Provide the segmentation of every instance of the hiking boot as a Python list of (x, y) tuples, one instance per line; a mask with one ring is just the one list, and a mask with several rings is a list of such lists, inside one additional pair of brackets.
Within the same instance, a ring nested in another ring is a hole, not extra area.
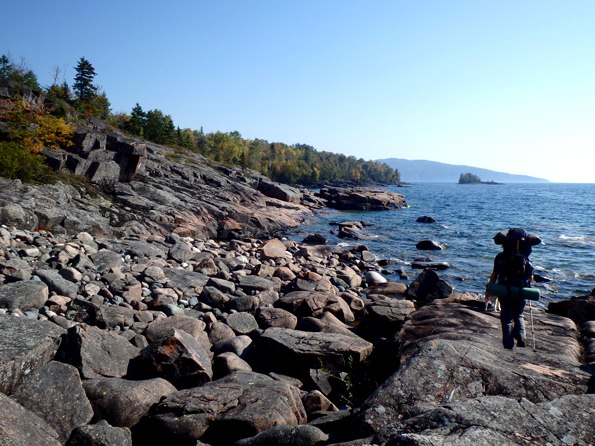
[(524, 347), (526, 346), (525, 342), (526, 341), (522, 339), (518, 339), (517, 342), (517, 347)]

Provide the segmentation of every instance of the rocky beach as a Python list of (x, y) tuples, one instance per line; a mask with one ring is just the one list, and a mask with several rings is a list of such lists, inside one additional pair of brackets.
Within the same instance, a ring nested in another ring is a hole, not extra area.
[[(313, 234), (301, 243), (282, 239), (284, 231), (298, 226), (305, 216), (327, 207), (381, 211), (406, 206), (405, 197), (379, 189), (325, 188), (317, 193), (271, 182), (255, 172), (217, 164), (201, 157), (110, 132), (103, 123), (89, 120), (75, 132), (75, 146), (45, 153), (57, 169), (66, 167), (90, 180), (77, 186), (62, 184), (37, 186), (0, 178), (0, 444), (23, 445), (418, 445), (584, 445), (595, 444), (595, 296), (586, 296), (550, 305), (548, 311), (527, 308), (526, 319), (535, 328), (525, 347), (507, 351), (501, 346), (499, 313), (485, 310), (479, 295), (459, 294), (432, 269), (425, 269), (408, 285), (385, 281), (374, 253), (361, 243), (348, 248), (325, 244), (324, 234)], [(366, 224), (343, 221), (344, 236), (355, 240)]]

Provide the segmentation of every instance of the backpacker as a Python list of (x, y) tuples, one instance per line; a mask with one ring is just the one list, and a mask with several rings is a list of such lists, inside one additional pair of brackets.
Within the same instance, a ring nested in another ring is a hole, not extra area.
[(507, 234), (507, 239), (504, 244), (504, 252), (500, 254), (503, 267), (499, 275), (498, 283), (504, 285), (519, 287), (530, 287), (533, 273), (533, 267), (528, 257), (531, 252), (531, 248), (527, 241), (527, 232), (519, 228), (511, 228)]
[(500, 273), (498, 283), (504, 285), (519, 287), (530, 287), (533, 273), (533, 268), (529, 259), (519, 251), (514, 251), (506, 251), (501, 254), (504, 266), (504, 271)]

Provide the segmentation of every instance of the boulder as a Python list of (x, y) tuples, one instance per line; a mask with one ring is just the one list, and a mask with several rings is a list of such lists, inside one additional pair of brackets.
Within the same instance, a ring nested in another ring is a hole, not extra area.
[(247, 335), (254, 331), (254, 330), (258, 329), (258, 324), (256, 320), (252, 314), (243, 312), (237, 312), (229, 315), (226, 320), (227, 325), (238, 335)]
[(409, 286), (406, 293), (408, 297), (423, 301), (433, 301), (437, 299), (443, 299), (452, 295), (454, 288), (449, 284), (438, 276), (432, 269), (425, 269)]
[(3, 203), (0, 207), (0, 224), (11, 226), (13, 225), (23, 229), (34, 230), (38, 224), (38, 217), (32, 211), (24, 209), (17, 203)]
[(183, 315), (175, 316), (159, 319), (149, 323), (143, 333), (149, 342), (157, 341), (167, 334), (173, 329), (181, 330), (192, 336), (197, 342), (200, 338), (200, 334), (205, 331), (206, 325), (203, 321)]
[(412, 301), (401, 299), (388, 299), (375, 301), (366, 306), (366, 312), (365, 325), (368, 331), (372, 331), (376, 334), (390, 339), (401, 327), (409, 315), (415, 311), (415, 307)]
[(174, 260), (179, 263), (183, 263), (188, 261), (192, 256), (194, 254), (186, 243), (181, 242), (177, 242), (170, 248), (168, 254), (169, 258)]
[(318, 233), (314, 234), (310, 234), (303, 239), (302, 243), (318, 245), (324, 245), (327, 243), (327, 239), (325, 237)]
[(364, 360), (372, 353), (373, 345), (361, 338), (331, 333), (317, 333), (277, 328), (268, 328), (260, 337), (261, 344), (268, 352), (276, 357), (284, 366), (299, 369), (319, 368), (323, 366), (335, 370), (344, 370), (349, 366), (350, 358), (357, 363)]
[(422, 250), (442, 250), (446, 248), (443, 245), (438, 242), (431, 240), (423, 240), (419, 242), (418, 242), (416, 246), (417, 249)]
[(211, 380), (213, 376), (211, 361), (208, 353), (201, 344), (196, 341), (192, 336), (181, 330), (172, 329), (160, 339), (152, 343), (141, 351), (140, 356), (142, 363), (142, 373), (149, 377), (162, 377), (170, 382), (179, 389), (200, 386)]
[(361, 260), (368, 263), (374, 262), (376, 261), (376, 257), (373, 253), (366, 249), (360, 252), (360, 254)]
[(309, 425), (281, 425), (274, 426), (252, 437), (239, 440), (233, 446), (267, 446), (271, 445), (286, 446), (308, 446), (323, 445), (329, 440), (329, 436), (317, 427)]
[(379, 273), (375, 271), (370, 271), (366, 272), (365, 277), (366, 283), (370, 286), (376, 285), (381, 283), (385, 283), (388, 281), (387, 280), (384, 276)]
[(21, 311), (38, 310), (44, 305), (48, 298), (49, 294), (48, 286), (44, 282), (33, 280), (27, 280), (10, 283), (4, 285), (0, 285), (0, 308), (4, 308), (9, 310), (20, 309)]
[(581, 325), (590, 320), (595, 320), (595, 296), (591, 295), (592, 296), (582, 296), (557, 302), (549, 302), (548, 307), (548, 311), (558, 315), (567, 317), (573, 320), (576, 324)]
[(286, 250), (285, 246), (282, 242), (275, 238), (265, 242), (259, 247), (259, 251), (263, 259), (280, 259), (285, 258)]
[(113, 271), (118, 270), (122, 265), (123, 261), (121, 255), (115, 252), (108, 250), (101, 250), (96, 253), (89, 256), (93, 262), (97, 270), (102, 271)]
[(59, 439), (59, 434), (44, 420), (34, 413), (26, 409), (12, 399), (0, 392), (0, 441), (7, 445), (12, 445), (59, 446), (63, 444)]
[(316, 258), (320, 259), (336, 254), (340, 253), (345, 250), (339, 246), (335, 245), (314, 245), (312, 246), (300, 246), (298, 250), (295, 254), (296, 257), (305, 257), (309, 259)]
[[(65, 316), (73, 321), (81, 323), (86, 323), (90, 325), (96, 325), (105, 327), (105, 323), (102, 318), (100, 306), (91, 301), (78, 298), (75, 298), (70, 302)], [(100, 301), (104, 301), (102, 297)]]
[(104, 420), (97, 422), (97, 424), (82, 426), (74, 430), (70, 439), (65, 446), (132, 446), (132, 439), (130, 430), (127, 428), (112, 427)]
[(276, 425), (297, 425), (306, 423), (306, 414), (297, 388), (259, 373), (244, 371), (237, 371), (218, 380), (208, 383), (203, 386), (181, 391), (165, 399), (147, 416), (138, 424), (139, 444), (153, 444), (178, 442), (186, 444), (200, 440), (210, 444), (231, 444), (243, 438), (251, 437)]
[(358, 313), (365, 308), (364, 300), (354, 293), (348, 292), (343, 292), (338, 296), (348, 304), (353, 313)]
[(450, 266), (451, 265), (446, 262), (434, 262), (416, 261), (412, 262), (411, 267), (415, 269), (427, 269), (444, 270), (450, 267)]
[(325, 311), (322, 315), (316, 318), (312, 317), (305, 317), (300, 320), (296, 327), (297, 330), (309, 332), (328, 333), (333, 333), (348, 336), (353, 336), (358, 337), (358, 335), (350, 331), (350, 327), (342, 322), (335, 316), (331, 313)]
[(273, 182), (263, 177), (261, 177), (257, 187), (258, 190), (268, 197), (275, 198), (286, 202), (299, 204), (301, 202), (302, 196), (298, 189), (292, 187), (287, 185)]
[(348, 266), (344, 266), (344, 267), (336, 270), (336, 276), (340, 279), (347, 283), (348, 287), (359, 287), (362, 283), (362, 279), (360, 275)]
[(436, 223), (437, 221), (437, 220), (429, 216), (423, 216), (417, 218), (416, 222), (425, 223)]
[(78, 369), (82, 378), (89, 379), (103, 377), (121, 377), (128, 374), (131, 360), (138, 355), (139, 350), (130, 343), (123, 337), (111, 332), (102, 330), (94, 326), (80, 324), (69, 329), (61, 344), (56, 356), (57, 360), (72, 365)]
[(182, 269), (166, 268), (163, 272), (165, 276), (169, 279), (168, 286), (172, 288), (178, 288), (184, 290), (186, 289), (193, 290), (198, 287), (204, 287), (209, 280), (209, 277), (203, 274), (189, 271)]
[(349, 188), (329, 187), (325, 187), (320, 190), (319, 195), (328, 201), (327, 206), (342, 210), (360, 210), (365, 211), (388, 210), (400, 209), (406, 207), (407, 205), (403, 196), (399, 194), (380, 189), (360, 187)]
[(248, 276), (241, 276), (239, 279), (239, 287), (243, 289), (246, 292), (250, 292), (254, 291), (258, 292), (265, 291), (280, 291), (280, 284), (274, 281), (259, 277), (250, 275)]
[(318, 389), (313, 391), (309, 392), (302, 396), (302, 401), (304, 405), (306, 412), (309, 414), (322, 411), (334, 411), (338, 410), (334, 404), (321, 392)]
[(158, 403), (165, 397), (173, 395), (178, 390), (170, 383), (161, 377), (147, 380), (133, 381), (117, 378), (98, 378), (84, 381), (83, 386), (87, 397), (91, 404), (94, 414), (94, 421), (105, 420), (112, 426), (130, 428), (137, 424), (153, 405)]
[(232, 338), (236, 336), (234, 331), (230, 327), (224, 323), (219, 321), (215, 321), (209, 326), (208, 331), (208, 338), (212, 345), (222, 340)]
[(257, 310), (256, 319), (262, 328), (276, 327), (281, 328), (295, 329), (298, 321), (297, 317), (292, 313), (281, 308), (262, 307)]
[(404, 295), (407, 291), (407, 287), (404, 283), (390, 282), (385, 282), (383, 283), (379, 283), (365, 289), (364, 292), (367, 295), (397, 296)]
[(288, 267), (278, 267), (273, 274), (273, 277), (277, 277), (283, 281), (291, 281), (295, 279), (296, 277), (295, 273)]
[(98, 130), (82, 127), (78, 127), (74, 133), (72, 141), (75, 144), (68, 149), (75, 154), (79, 154), (83, 157), (86, 158), (91, 151), (96, 150), (105, 150), (106, 146), (107, 136), (99, 131)]
[(58, 294), (72, 298), (76, 297), (78, 290), (78, 286), (75, 284), (65, 279), (55, 271), (47, 269), (38, 269), (33, 272), (37, 276), (47, 285), (50, 291), (54, 291)]
[[(81, 282), (83, 275), (80, 271), (72, 267), (67, 267), (59, 270), (58, 273), (65, 279), (71, 282), (76, 283)], [(81, 263), (81, 257), (79, 254), (77, 261), (77, 263)]]
[(269, 265), (263, 264), (259, 264), (261, 265), (257, 265), (252, 271), (252, 274), (256, 275), (260, 277), (272, 277), (275, 273), (277, 269), (276, 268)]
[(226, 280), (214, 277), (210, 277), (208, 283), (207, 281), (207, 286), (212, 286), (218, 289), (224, 293), (231, 294), (235, 293), (236, 287), (233, 282)]
[(0, 314), (0, 393), (11, 395), (30, 375), (43, 367), (54, 358), (60, 344), (61, 336), (67, 331), (48, 321), (38, 321), (27, 318)]
[(309, 271), (301, 273), (297, 276), (293, 284), (295, 290), (300, 291), (307, 291), (312, 292), (316, 291), (321, 292), (328, 292), (333, 290), (333, 286), (330, 280), (326, 277), (324, 277), (314, 272)]
[(73, 429), (86, 424), (90, 422), (93, 416), (93, 410), (89, 401), (85, 395), (78, 370), (74, 366), (53, 361), (31, 375), (15, 392), (12, 396), (19, 404), (44, 419), (58, 433), (60, 442), (68, 440)]
[(343, 238), (348, 238), (356, 240), (367, 240), (370, 236), (360, 230), (353, 227), (345, 226), (340, 226), (339, 232), (336, 237)]
[(226, 304), (230, 301), (230, 296), (224, 293), (217, 288), (210, 286), (205, 286), (202, 290), (199, 297), (200, 301), (212, 307), (224, 308)]
[[(32, 269), (27, 261), (16, 258), (4, 261), (0, 260), (0, 274), (4, 275), (8, 280), (3, 281), (6, 284), (16, 281), (29, 281), (32, 277)], [(28, 252), (32, 252), (32, 249), (24, 249), (20, 250), (20, 256), (26, 257)], [(0, 243), (4, 239), (0, 236)], [(10, 246), (10, 241), (5, 244)], [(35, 250), (39, 251), (36, 247)]]
[(135, 320), (136, 310), (120, 306), (110, 305), (103, 305), (98, 308), (96, 324), (102, 328), (113, 328), (117, 327), (121, 328), (130, 327), (134, 324)]
[(308, 316), (316, 317), (320, 315), (325, 311), (333, 313), (339, 313), (349, 307), (346, 305), (341, 305), (340, 298), (334, 294), (330, 293), (325, 293), (305, 291), (294, 291), (283, 295), (275, 304), (276, 307), (281, 308), (293, 314), (299, 319)]
[(164, 246), (140, 240), (129, 239), (117, 240), (102, 238), (98, 238), (96, 241), (101, 248), (105, 248), (109, 250), (120, 254), (129, 255), (133, 257), (146, 258), (166, 258), (168, 250)]
[(237, 371), (252, 371), (252, 367), (245, 361), (233, 352), (224, 352), (214, 358), (213, 365), (213, 369), (215, 377), (222, 377), (230, 374)]
[(240, 335), (232, 338), (227, 338), (219, 341), (213, 344), (212, 350), (215, 355), (219, 355), (226, 352), (232, 352), (241, 358), (245, 358), (249, 356), (252, 350), (253, 346), (253, 341), (249, 336), (245, 335)]

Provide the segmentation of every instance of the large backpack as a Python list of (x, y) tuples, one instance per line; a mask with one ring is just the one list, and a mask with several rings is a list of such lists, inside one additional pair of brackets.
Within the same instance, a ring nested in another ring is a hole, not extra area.
[(507, 240), (504, 244), (504, 252), (500, 254), (504, 267), (498, 278), (498, 283), (504, 285), (519, 287), (530, 287), (533, 273), (533, 267), (528, 257), (531, 251), (530, 247), (527, 243), (527, 232), (519, 228), (513, 228), (508, 231)]

